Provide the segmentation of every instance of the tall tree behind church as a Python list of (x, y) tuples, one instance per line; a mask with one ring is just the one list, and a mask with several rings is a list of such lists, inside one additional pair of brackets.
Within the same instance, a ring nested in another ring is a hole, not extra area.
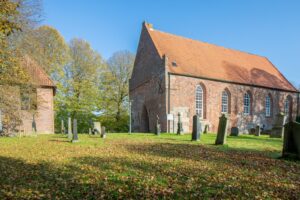
[(79, 132), (88, 132), (88, 127), (89, 117), (93, 116), (93, 111), (95, 111), (97, 103), (100, 97), (100, 91), (99, 89), (101, 72), (102, 72), (105, 65), (100, 55), (95, 51), (91, 47), (89, 43), (81, 39), (74, 39), (69, 43), (70, 53), (70, 62), (63, 67), (64, 75), (60, 82), (60, 86), (56, 98), (57, 121), (56, 124), (59, 124), (59, 119), (66, 119), (67, 115), (73, 118), (77, 118), (78, 120)]

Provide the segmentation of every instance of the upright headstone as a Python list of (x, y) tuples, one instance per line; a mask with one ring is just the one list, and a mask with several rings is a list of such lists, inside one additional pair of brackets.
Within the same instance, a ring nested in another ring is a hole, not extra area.
[(93, 134), (92, 133), (92, 129), (90, 127), (89, 129), (89, 135)]
[(32, 123), (32, 133), (36, 134), (37, 130), (35, 118), (34, 114), (33, 116)]
[(78, 142), (78, 138), (77, 123), (77, 119), (73, 119), (73, 137), (72, 142)]
[(193, 118), (193, 128), (192, 137), (192, 141), (196, 141), (200, 140), (201, 130), (201, 124), (198, 116), (196, 115), (194, 115)]
[(96, 134), (100, 134), (101, 136), (101, 123), (99, 122), (94, 122), (93, 125), (94, 129), (93, 127), (93, 132), (96, 136)]
[(101, 128), (101, 138), (106, 138), (106, 129), (103, 125)]
[(300, 116), (297, 116), (296, 118), (296, 122), (300, 123)]
[(65, 134), (65, 129), (64, 120), (61, 120), (61, 134)]
[[(206, 124), (204, 130), (204, 132), (202, 133), (207, 134), (209, 130), (209, 126), (210, 125)], [(201, 127), (201, 122), (200, 125)]]
[(177, 130), (177, 135), (182, 135), (183, 133), (183, 129), (181, 119), (181, 115), (182, 114), (178, 113), (178, 117)]
[(261, 127), (258, 125), (257, 124), (255, 131), (255, 136), (260, 136), (261, 134)]
[(280, 113), (276, 116), (276, 120), (274, 125), (273, 126), (270, 136), (272, 138), (282, 138), (284, 133), (284, 125), (286, 120), (286, 116), (282, 113)]
[(284, 140), (282, 156), (285, 157), (298, 157), (296, 158), (300, 159), (300, 123), (296, 122), (290, 122), (285, 125), (284, 134)]
[(156, 135), (160, 135), (161, 133), (161, 127), (159, 121), (159, 117), (157, 114), (157, 117), (155, 129), (155, 133)]
[(219, 119), (219, 123), (217, 137), (215, 143), (217, 145), (221, 145), (226, 144), (226, 140), (228, 124), (228, 118), (224, 115), (226, 114), (222, 114), (222, 115)]
[(230, 136), (239, 136), (239, 129), (237, 127), (233, 127), (231, 128), (231, 132)]
[(71, 117), (68, 117), (68, 139), (70, 139), (71, 141), (72, 137), (72, 124)]
[(3, 130), (2, 117), (2, 111), (0, 109), (0, 134)]

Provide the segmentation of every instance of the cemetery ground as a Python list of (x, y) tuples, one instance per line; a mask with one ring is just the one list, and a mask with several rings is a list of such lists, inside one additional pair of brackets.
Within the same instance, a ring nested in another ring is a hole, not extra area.
[(83, 134), (79, 134), (79, 143), (70, 143), (65, 135), (40, 135), (36, 137), (12, 138), (0, 138), (0, 199), (146, 199), (201, 199), (205, 198), (220, 199), (300, 199), (300, 161), (277, 159), (281, 156), (282, 144), (282, 139), (272, 139), (267, 136), (256, 137), (250, 136), (228, 137), (226, 146), (214, 146), (216, 135), (212, 134), (202, 135), (200, 142), (191, 142), (191, 135), (178, 136), (173, 134), (164, 134), (157, 136), (150, 134), (108, 134), (106, 139), (102, 139), (98, 136)]

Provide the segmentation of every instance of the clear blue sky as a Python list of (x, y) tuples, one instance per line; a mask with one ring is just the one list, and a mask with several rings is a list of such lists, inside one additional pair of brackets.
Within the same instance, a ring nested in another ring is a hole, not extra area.
[(145, 20), (150, 23), (154, 24), (154, 28), (186, 37), (211, 43), (268, 57), (290, 81), (300, 85), (300, 0), (196, 0), (44, 0), (44, 6), (45, 20), (43, 24), (51, 25), (60, 31), (67, 41), (75, 37), (82, 38), (86, 40), (106, 59), (111, 56), (113, 52), (120, 50), (129, 50), (134, 53), (136, 52), (142, 22)]

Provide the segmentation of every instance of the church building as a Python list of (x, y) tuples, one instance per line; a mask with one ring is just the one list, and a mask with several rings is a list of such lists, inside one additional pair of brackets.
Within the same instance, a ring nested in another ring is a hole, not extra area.
[(282, 112), (286, 115), (288, 120), (293, 120), (299, 113), (299, 92), (266, 57), (227, 48), (194, 40), (155, 30), (151, 24), (143, 23), (133, 71), (129, 87), (130, 99), (132, 106), (132, 128), (134, 132), (154, 132), (157, 120), (161, 125), (162, 132), (176, 132), (179, 113), (183, 126), (183, 132), (192, 133), (193, 116), (198, 115), (203, 126), (208, 126), (210, 132), (217, 132), (220, 114), (226, 114), (229, 119), (229, 129), (236, 126), (241, 133), (248, 133), (249, 129), (259, 125), (265, 130), (270, 130), (275, 122), (276, 115)]

